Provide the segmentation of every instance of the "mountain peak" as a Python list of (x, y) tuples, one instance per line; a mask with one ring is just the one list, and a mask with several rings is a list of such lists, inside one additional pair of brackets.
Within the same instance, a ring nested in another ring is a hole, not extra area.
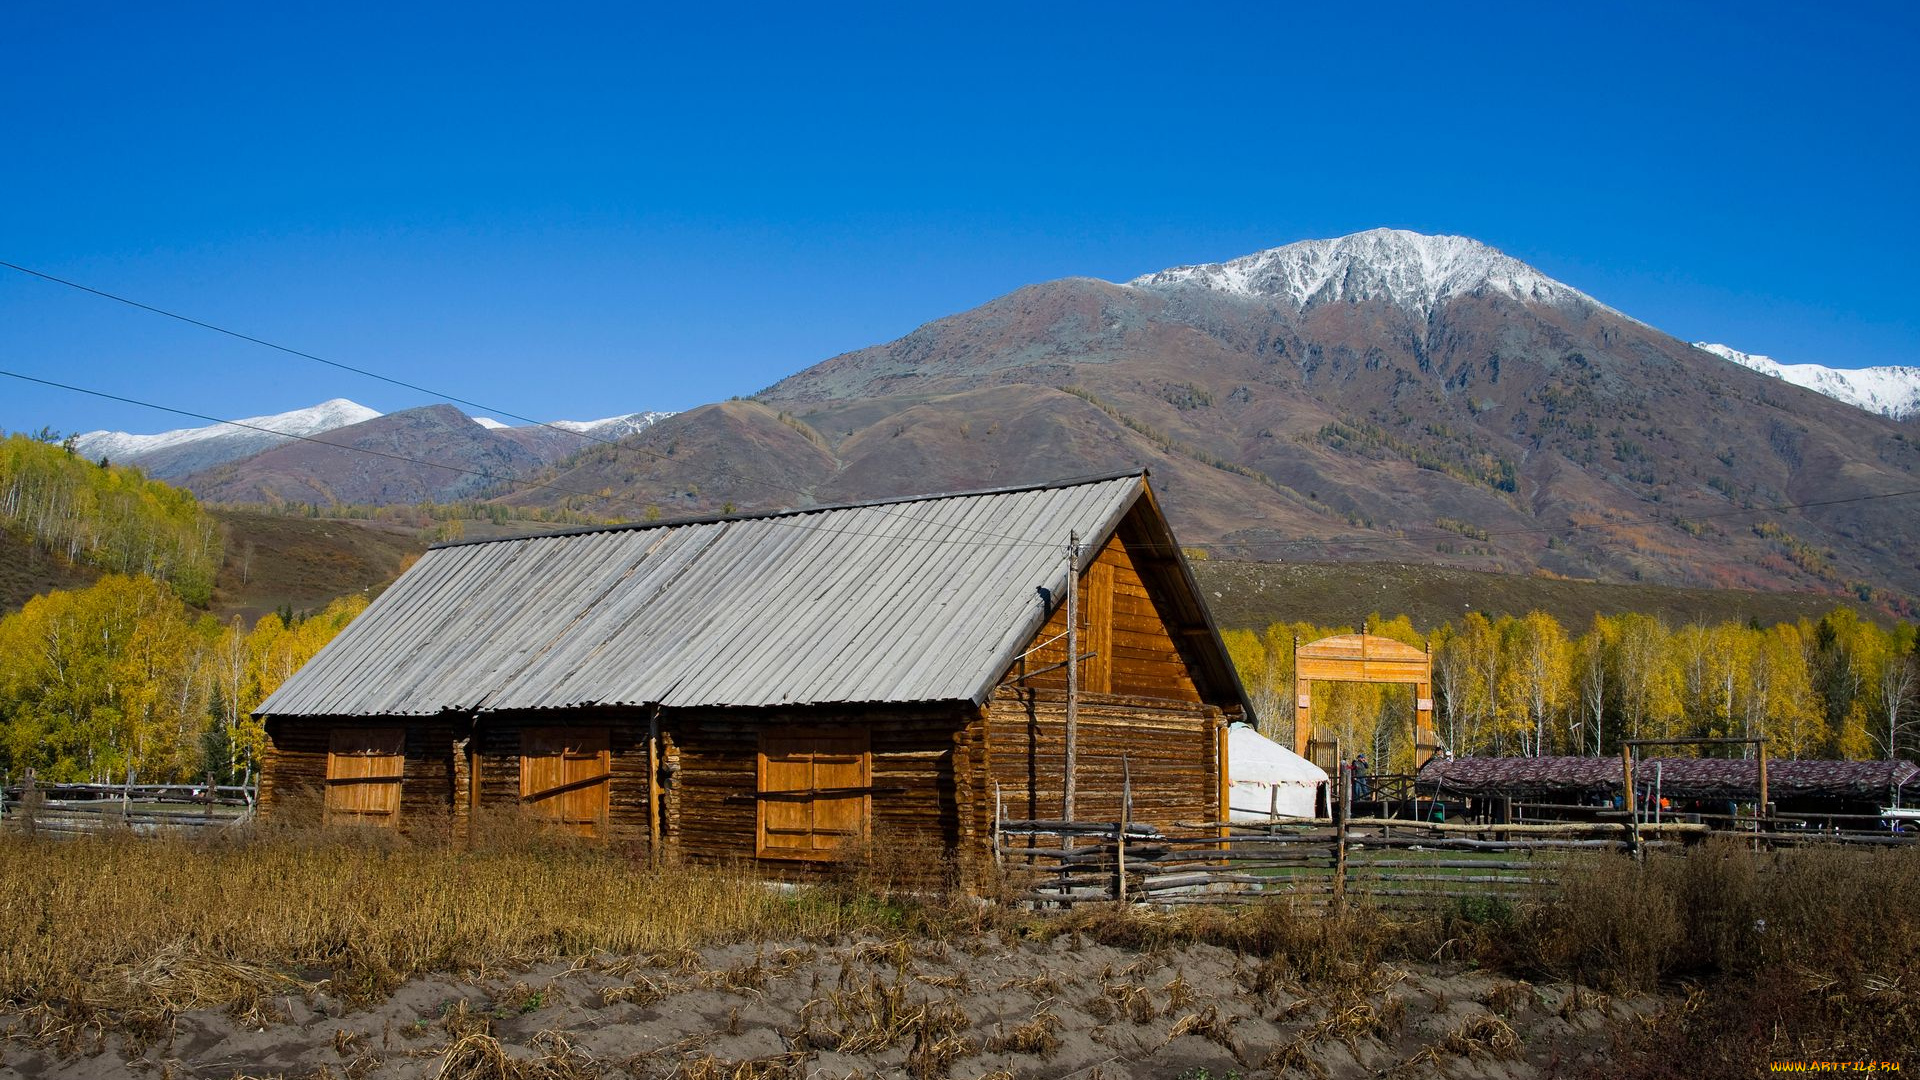
[(1380, 228), (1333, 239), (1302, 241), (1219, 263), (1175, 267), (1128, 281), (1131, 287), (1160, 291), (1203, 289), (1249, 299), (1288, 301), (1302, 309), (1322, 303), (1382, 299), (1428, 319), (1441, 304), (1457, 296), (1495, 292), (1523, 300), (1555, 304), (1573, 302), (1601, 306), (1590, 297), (1481, 242), (1466, 237), (1422, 234), (1405, 230)]
[[(95, 431), (78, 435), (73, 442), (77, 453), (90, 458), (106, 457), (125, 463), (146, 464), (158, 456), (178, 456), (192, 448), (216, 445), (222, 449), (211, 452), (227, 461), (294, 437), (309, 436), (379, 417), (379, 412), (343, 398), (334, 398), (309, 407), (271, 415), (250, 417), (227, 424), (215, 424), (204, 427), (177, 429), (153, 434)], [(179, 470), (159, 471), (148, 470), (161, 477), (181, 474)], [(192, 468), (203, 467), (199, 456), (191, 456)]]

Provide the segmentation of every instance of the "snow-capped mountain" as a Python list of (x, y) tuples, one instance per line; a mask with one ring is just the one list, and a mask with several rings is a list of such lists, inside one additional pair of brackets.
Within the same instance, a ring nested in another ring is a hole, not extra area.
[(1381, 228), (1334, 239), (1298, 242), (1220, 263), (1176, 267), (1138, 277), (1127, 283), (1131, 287), (1160, 291), (1199, 288), (1248, 299), (1288, 300), (1302, 308), (1330, 302), (1383, 299), (1427, 319), (1446, 301), (1462, 295), (1497, 293), (1525, 301), (1550, 304), (1577, 303), (1602, 307), (1596, 300), (1478, 241), (1459, 236), (1430, 236), (1409, 231)]
[(558, 420), (542, 425), (511, 426), (490, 417), (472, 417), (474, 423), (489, 430), (537, 433), (554, 429), (581, 434), (595, 440), (615, 440), (641, 432), (653, 424), (675, 414), (665, 411), (642, 411), (588, 421)]
[(139, 465), (157, 479), (176, 477), (245, 457), (300, 436), (311, 436), (375, 418), (381, 413), (346, 399), (333, 399), (307, 408), (202, 427), (178, 429), (154, 434), (96, 431), (75, 436), (74, 452), (89, 458), (106, 458), (117, 463)]
[(643, 431), (656, 422), (674, 414), (670, 412), (654, 411), (643, 411), (589, 421), (553, 421), (552, 426), (605, 439), (617, 439)]
[(1745, 353), (1722, 344), (1697, 342), (1694, 347), (1749, 369), (1814, 391), (1870, 412), (1898, 419), (1920, 414), (1920, 367), (1886, 366), (1855, 369), (1839, 369), (1817, 364), (1785, 364), (1768, 356)]

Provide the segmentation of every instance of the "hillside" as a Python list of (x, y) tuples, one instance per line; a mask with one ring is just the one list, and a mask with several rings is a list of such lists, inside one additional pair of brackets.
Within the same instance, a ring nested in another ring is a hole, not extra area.
[[(1113, 283), (1074, 278), (1027, 287), (884, 344), (828, 359), (745, 401), (695, 410), (662, 422), (616, 454), (599, 451), (554, 474), (556, 484), (615, 496), (580, 508), (628, 514), (620, 499), (682, 512), (800, 505), (1149, 467), (1183, 540), (1235, 560), (1376, 561), (1384, 549), (1459, 568), (1621, 582), (1856, 595), (1904, 612), (1920, 589), (1920, 540), (1911, 533), (1914, 499), (1875, 497), (1920, 489), (1920, 445), (1908, 427), (1707, 354), (1471, 240), (1379, 231)], [(1783, 515), (1764, 507), (1814, 502), (1829, 504)], [(553, 493), (521, 492), (514, 501), (553, 504)], [(729, 476), (773, 477), (773, 485), (749, 484)]]
[(1496, 574), (1420, 563), (1243, 563), (1202, 560), (1193, 569), (1220, 628), (1260, 630), (1278, 621), (1357, 626), (1372, 614), (1405, 615), (1424, 633), (1475, 610), (1490, 618), (1542, 610), (1576, 632), (1588, 626), (1595, 615), (1612, 616), (1630, 612), (1654, 615), (1671, 626), (1756, 621), (1762, 626), (1819, 618), (1837, 607), (1864, 608), (1857, 602), (1816, 594), (1697, 589), (1645, 584), (1612, 584)]
[(70, 563), (12, 529), (0, 528), (0, 613), (17, 609), (32, 597), (52, 590), (81, 588), (99, 579), (100, 571), (82, 564)]
[[(205, 499), (216, 503), (317, 504), (450, 502), (493, 487), (489, 475), (526, 475), (550, 462), (516, 436), (479, 425), (451, 405), (434, 405), (389, 414), (329, 431), (324, 438), (338, 447), (303, 441), (283, 444), (234, 462), (188, 476), (182, 483)], [(341, 445), (373, 453), (342, 449)]]
[(261, 615), (285, 607), (297, 612), (318, 611), (337, 598), (353, 594), (378, 595), (428, 545), (419, 528), (389, 523), (286, 516), (233, 508), (214, 510), (225, 536), (227, 557), (216, 580), (211, 609), (224, 621), (238, 615), (249, 626)]
[(147, 478), (136, 469), (94, 463), (59, 446), (15, 434), (0, 440), (0, 532), (11, 533), (9, 542), (39, 549), (5, 573), (10, 593), (76, 573), (90, 580), (100, 573), (145, 575), (164, 581), (187, 603), (205, 605), (222, 555), (217, 529), (190, 493)]

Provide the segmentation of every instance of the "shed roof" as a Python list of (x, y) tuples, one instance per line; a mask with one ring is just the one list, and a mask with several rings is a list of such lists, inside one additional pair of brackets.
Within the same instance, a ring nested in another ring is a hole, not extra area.
[[(1614, 757), (1469, 757), (1452, 760), (1432, 759), (1418, 772), (1419, 785), (1440, 785), (1448, 794), (1521, 797), (1611, 795), (1623, 792), (1622, 762)], [(1920, 768), (1907, 761), (1850, 761), (1772, 758), (1768, 764), (1769, 797), (1801, 796), (1868, 799), (1888, 797), (1895, 787), (1904, 790), (1920, 786)], [(1680, 798), (1755, 798), (1758, 793), (1758, 764), (1756, 760), (1666, 757), (1641, 759), (1635, 766), (1636, 786), (1652, 785), (1657, 773), (1663, 795)]]
[[(598, 705), (733, 706), (982, 700), (1064, 594), (1066, 539), (1073, 530), (1095, 551), (1132, 511), (1145, 516), (1184, 583), (1182, 599), (1213, 629), (1141, 472), (1058, 484), (867, 503), (772, 514), (610, 527), (435, 547), (258, 709), (262, 716), (372, 716), (569, 708)], [(1235, 705), (1243, 699), (1215, 632), (1210, 682)]]

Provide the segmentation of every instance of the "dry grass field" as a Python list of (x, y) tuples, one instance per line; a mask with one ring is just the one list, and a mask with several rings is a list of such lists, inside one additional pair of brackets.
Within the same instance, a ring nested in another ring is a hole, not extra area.
[(1104, 904), (1048, 914), (981, 902), (944, 889), (924, 858), (867, 859), (822, 885), (771, 888), (740, 869), (679, 866), (653, 870), (607, 848), (507, 842), (462, 851), (398, 839), (265, 832), (216, 838), (51, 840), (0, 834), (0, 1077), (564, 1077), (1041, 1076), (1752, 1076), (1770, 1060), (1899, 1060), (1920, 1043), (1914, 972), (1920, 969), (1920, 861), (1915, 852), (1804, 850), (1756, 856), (1732, 841), (1638, 865), (1617, 855), (1569, 861), (1556, 886), (1517, 906), (1468, 904), (1414, 915), (1357, 910), (1336, 918), (1279, 906), (1123, 911)]

